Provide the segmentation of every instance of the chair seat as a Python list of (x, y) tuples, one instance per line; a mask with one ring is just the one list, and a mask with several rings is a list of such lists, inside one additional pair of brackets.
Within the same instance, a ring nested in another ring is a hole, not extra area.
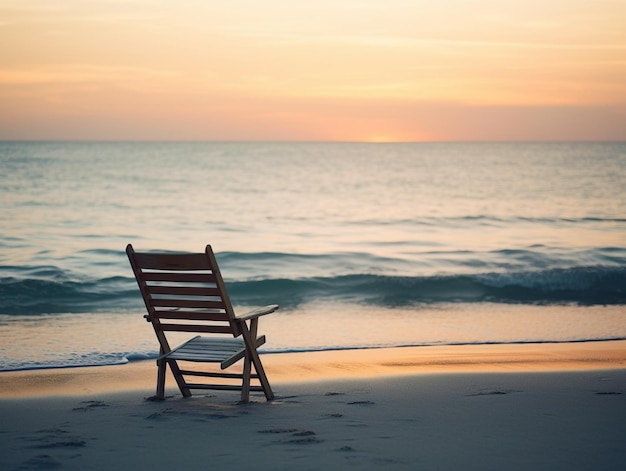
[[(197, 362), (206, 362), (221, 363), (221, 368), (224, 369), (242, 359), (245, 355), (245, 344), (243, 338), (223, 338), (196, 336), (169, 352), (158, 358), (161, 359), (166, 359)], [(257, 337), (257, 347), (264, 344), (266, 340), (264, 335)]]

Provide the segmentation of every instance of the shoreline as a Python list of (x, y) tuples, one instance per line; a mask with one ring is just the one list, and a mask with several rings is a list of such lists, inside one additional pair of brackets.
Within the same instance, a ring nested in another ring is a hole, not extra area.
[[(461, 345), (406, 347), (263, 354), (262, 359), (271, 384), (323, 381), (344, 378), (371, 378), (442, 373), (468, 373), (574, 371), (626, 369), (626, 339), (594, 342), (518, 344)], [(155, 360), (145, 360), (116, 365), (10, 371), (0, 373), (0, 398), (19, 398), (45, 396), (85, 395), (112, 392), (144, 390), (149, 391), (153, 389), (156, 376)], [(168, 373), (167, 387), (177, 392)]]

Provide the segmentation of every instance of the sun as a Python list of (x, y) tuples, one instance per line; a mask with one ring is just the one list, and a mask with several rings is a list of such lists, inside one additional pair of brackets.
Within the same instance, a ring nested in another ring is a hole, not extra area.
[(366, 141), (372, 143), (384, 143), (398, 142), (402, 141), (389, 135), (374, 135), (369, 137)]

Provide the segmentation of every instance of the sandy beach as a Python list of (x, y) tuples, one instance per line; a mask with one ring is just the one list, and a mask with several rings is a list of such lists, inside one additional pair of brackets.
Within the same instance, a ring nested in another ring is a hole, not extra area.
[(208, 392), (184, 400), (170, 383), (166, 402), (147, 401), (153, 393), (156, 370), (151, 360), (118, 366), (0, 373), (0, 468), (4, 470), (35, 469), (243, 469), (408, 469), (554, 470), (621, 469), (626, 458), (626, 341), (580, 343), (425, 347), (262, 355), (277, 398), (269, 404), (258, 396), (249, 404), (239, 404), (237, 392)]

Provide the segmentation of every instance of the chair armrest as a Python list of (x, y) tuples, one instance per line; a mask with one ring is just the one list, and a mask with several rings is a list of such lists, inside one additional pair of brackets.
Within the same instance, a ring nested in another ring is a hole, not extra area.
[(279, 306), (274, 304), (275, 305), (269, 305), (264, 307), (258, 308), (243, 315), (239, 316), (235, 316), (236, 320), (245, 321), (260, 317), (271, 313), (278, 310)]

